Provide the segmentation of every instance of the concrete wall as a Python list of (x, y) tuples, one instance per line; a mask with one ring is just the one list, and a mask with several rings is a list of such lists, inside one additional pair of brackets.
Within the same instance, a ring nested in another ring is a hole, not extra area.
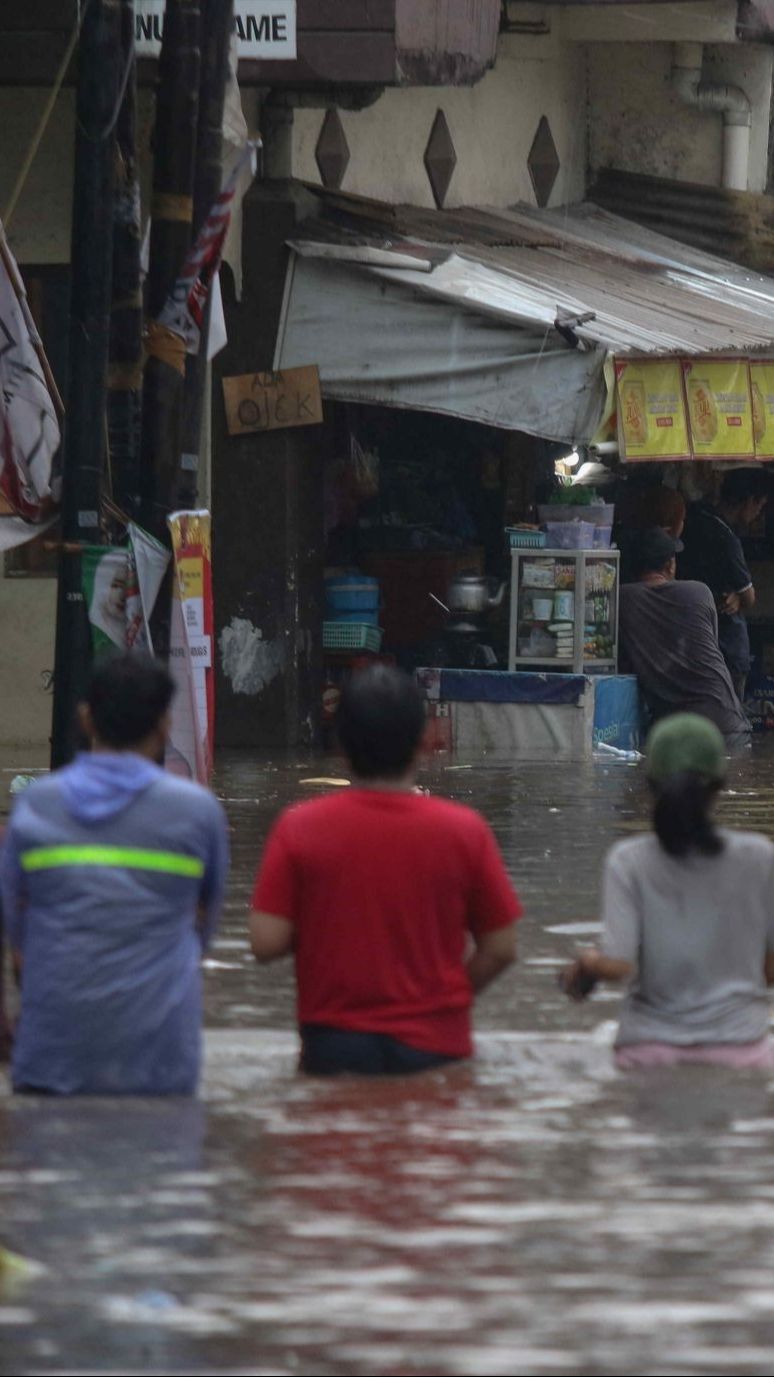
[(0, 632), (4, 652), (0, 656), (0, 746), (44, 746), (50, 737), (52, 696), (45, 686), (44, 674), (53, 670), (56, 582), (52, 579), (22, 579), (0, 578)]
[[(722, 152), (722, 116), (685, 107), (670, 87), (672, 48), (671, 43), (599, 43), (585, 45), (589, 90), (590, 170), (610, 166), (623, 170), (714, 185), (720, 184)], [(771, 48), (761, 46), (727, 45), (705, 47), (704, 80), (740, 85), (754, 105), (748, 190), (762, 192), (767, 184), (773, 54)]]
[[(547, 116), (562, 164), (550, 201), (557, 206), (583, 197), (587, 159), (585, 60), (575, 45), (562, 43), (556, 33), (541, 37), (506, 36), (500, 39), (496, 66), (473, 88), (419, 88), (386, 91), (374, 105), (360, 112), (339, 112), (352, 155), (341, 189), (378, 198), (432, 207), (434, 203), (423, 157), (437, 109), (444, 109), (457, 155), (457, 163), (446, 199), (446, 206), (477, 203), (505, 206), (518, 202), (536, 203), (527, 165), (527, 157), (541, 116)], [(320, 183), (314, 152), (325, 111), (312, 109), (296, 111), (294, 134), (294, 175), (314, 183)]]

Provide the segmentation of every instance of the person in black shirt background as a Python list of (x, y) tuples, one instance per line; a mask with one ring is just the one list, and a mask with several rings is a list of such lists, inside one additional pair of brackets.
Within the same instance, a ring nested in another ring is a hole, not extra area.
[(750, 527), (760, 514), (767, 501), (769, 487), (767, 475), (761, 469), (737, 469), (726, 473), (716, 505), (701, 500), (689, 506), (682, 538), (684, 549), (678, 560), (677, 579), (704, 582), (710, 589), (717, 603), (719, 644), (740, 701), (744, 699), (745, 685), (751, 662), (749, 637), (745, 614), (755, 605), (755, 591), (739, 535)]

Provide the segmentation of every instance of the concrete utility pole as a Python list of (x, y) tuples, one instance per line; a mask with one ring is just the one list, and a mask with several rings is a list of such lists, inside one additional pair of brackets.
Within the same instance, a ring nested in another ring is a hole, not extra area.
[[(149, 268), (147, 284), (147, 357), (144, 372), (141, 462), (141, 523), (159, 539), (168, 541), (166, 521), (176, 494), (182, 449), (186, 355), (183, 340), (156, 322), (181, 270), (192, 239), (194, 178), (199, 106), (201, 17), (199, 0), (167, 0), (160, 61), (154, 146), (154, 165)], [(154, 642), (162, 654), (165, 649), (163, 604), (159, 609), (159, 624)]]
[[(223, 173), (223, 118), (229, 67), (229, 49), (234, 23), (234, 0), (200, 0), (202, 7), (202, 64), (194, 200), (194, 237), (205, 221), (221, 189)], [(207, 355), (211, 302), (209, 297), (205, 309), (199, 354), (187, 356), (184, 399), (184, 427), (182, 468), (179, 474), (176, 506), (196, 507), (199, 499), (199, 471), (203, 404), (207, 375)]]
[(112, 202), (114, 175), (114, 130), (119, 97), (121, 56), (119, 0), (86, 0), (78, 56), (74, 190), (71, 263), (72, 275), (68, 397), (64, 442), (62, 509), (62, 542), (59, 566), (51, 766), (63, 765), (73, 754), (75, 738), (75, 706), (84, 689), (91, 657), (90, 631), (81, 590), (80, 557), (66, 551), (69, 544), (101, 541), (99, 506), (105, 459), (105, 416), (112, 258)]

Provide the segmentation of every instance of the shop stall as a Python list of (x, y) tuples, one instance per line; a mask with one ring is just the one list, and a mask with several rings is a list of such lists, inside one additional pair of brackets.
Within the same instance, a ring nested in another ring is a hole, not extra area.
[[(528, 209), (423, 211), (315, 189), (316, 210), (294, 233), (275, 359), (277, 370), (317, 364), (325, 405), (327, 580), (374, 580), (367, 615), (357, 619), (358, 606), (329, 603), (324, 632), (327, 703), (355, 659), (380, 654), (431, 676), (435, 720), (452, 722), (451, 746), (488, 749), (497, 737), (512, 753), (584, 756), (606, 730), (629, 750), (636, 736), (632, 681), (617, 676), (619, 555), (608, 543), (613, 504), (604, 502), (608, 539), (599, 544), (598, 522), (582, 512), (569, 517), (573, 530), (557, 537), (558, 512), (543, 510), (558, 462), (570, 453), (614, 463), (618, 487), (641, 465), (681, 466), (694, 471), (707, 464), (774, 460), (774, 279), (758, 276), (587, 205), (554, 212)], [(598, 702), (615, 692), (627, 699), (621, 729), (598, 723)], [(490, 726), (497, 714), (511, 724), (503, 734)]]

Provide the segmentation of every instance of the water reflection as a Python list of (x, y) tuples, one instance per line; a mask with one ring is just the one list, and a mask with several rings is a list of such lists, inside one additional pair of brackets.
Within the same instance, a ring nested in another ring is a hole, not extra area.
[[(622, 1077), (609, 1060), (616, 998), (570, 1007), (555, 988), (556, 969), (595, 923), (599, 860), (613, 837), (642, 824), (647, 804), (641, 771), (614, 766), (430, 771), (431, 788), (477, 803), (492, 820), (527, 906), (519, 967), (481, 1003), (478, 1062), (400, 1083), (304, 1082), (296, 1078), (291, 978), (255, 971), (247, 953), (242, 920), (261, 839), (279, 805), (300, 793), (303, 770), (224, 761), (219, 784), (230, 800), (237, 870), (228, 921), (207, 973), (209, 1037), (206, 1088), (201, 1104), (0, 1099), (0, 1241), (47, 1268), (12, 1294), (0, 1292), (0, 1373), (89, 1371), (283, 1374), (768, 1373), (774, 1324), (774, 1215), (772, 1087), (765, 1078), (700, 1067)], [(774, 832), (766, 750), (734, 768), (724, 820)]]

